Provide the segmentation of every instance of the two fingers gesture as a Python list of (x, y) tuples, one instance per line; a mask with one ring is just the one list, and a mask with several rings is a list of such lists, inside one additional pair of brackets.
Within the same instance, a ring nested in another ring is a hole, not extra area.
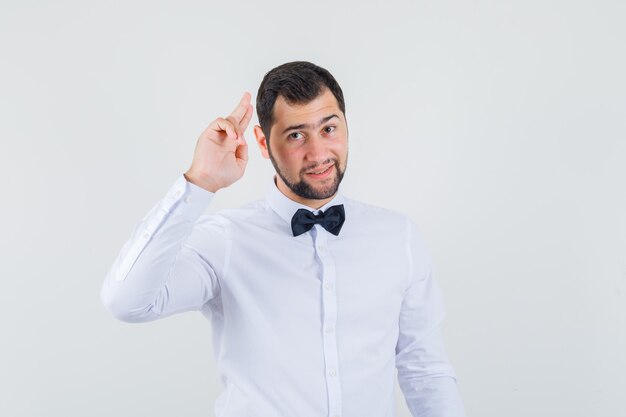
[(185, 174), (187, 180), (212, 192), (216, 192), (218, 189), (227, 187), (242, 177), (248, 160), (248, 146), (244, 134), (253, 115), (253, 107), (250, 102), (251, 96), (249, 92), (245, 92), (236, 108), (226, 117), (219, 117), (213, 121), (209, 125), (201, 134), (197, 142), (191, 167)]

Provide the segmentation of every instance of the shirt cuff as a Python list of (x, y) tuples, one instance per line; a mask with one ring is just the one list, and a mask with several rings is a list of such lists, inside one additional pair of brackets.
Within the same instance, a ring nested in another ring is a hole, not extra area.
[(194, 220), (201, 216), (214, 197), (216, 193), (207, 190), (192, 183), (187, 181), (182, 173), (170, 188), (164, 200), (164, 211), (168, 212), (172, 211), (172, 214), (185, 219)]

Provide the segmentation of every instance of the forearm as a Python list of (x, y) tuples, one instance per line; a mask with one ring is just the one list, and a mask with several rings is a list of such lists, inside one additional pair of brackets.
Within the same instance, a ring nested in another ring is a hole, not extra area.
[[(158, 202), (134, 229), (130, 237), (123, 246), (107, 275), (101, 289), (101, 299), (106, 308), (118, 319), (129, 322), (138, 322), (154, 320), (160, 316), (170, 301), (167, 286), (168, 279), (173, 272), (176, 263), (185, 242), (192, 231), (195, 222), (213, 198), (213, 194), (189, 184), (181, 174), (165, 197)], [(201, 286), (200, 280), (193, 285)], [(194, 289), (179, 289), (186, 292)], [(170, 308), (177, 308), (171, 304)]]
[(448, 376), (436, 377), (412, 380), (405, 382), (403, 391), (407, 405), (413, 417), (465, 417), (464, 407), (460, 395), (455, 378)]

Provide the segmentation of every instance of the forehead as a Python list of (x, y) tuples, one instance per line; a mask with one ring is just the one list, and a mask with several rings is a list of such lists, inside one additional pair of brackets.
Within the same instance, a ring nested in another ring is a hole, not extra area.
[(336, 114), (342, 118), (342, 113), (339, 107), (336, 99), (329, 89), (325, 88), (321, 94), (308, 103), (290, 104), (280, 95), (276, 100), (273, 111), (274, 122), (272, 129), (281, 129), (287, 126), (310, 123), (314, 123), (323, 117), (332, 114)]

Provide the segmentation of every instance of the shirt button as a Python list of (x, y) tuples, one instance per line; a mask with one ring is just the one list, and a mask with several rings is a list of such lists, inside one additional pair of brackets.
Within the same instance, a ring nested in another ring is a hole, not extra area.
[(331, 290), (333, 287), (333, 285), (329, 283), (328, 283), (324, 285), (325, 289), (327, 290)]
[(331, 327), (327, 327), (329, 328), (326, 328), (325, 332), (327, 333), (331, 333), (333, 330), (333, 328)]
[(181, 191), (179, 190), (178, 190), (174, 193), (174, 197), (179, 197), (181, 195)]
[(191, 201), (191, 197), (187, 196), (189, 197), (187, 197), (184, 199), (185, 203), (190, 203)]
[(336, 376), (336, 371), (333, 369), (332, 368), (329, 372), (330, 375), (332, 376)]
[(322, 245), (320, 245), (319, 248), (320, 251), (326, 251), (326, 246)]
[(144, 239), (148, 239), (150, 236), (151, 235), (147, 232), (145, 232), (144, 231), (143, 236)]

